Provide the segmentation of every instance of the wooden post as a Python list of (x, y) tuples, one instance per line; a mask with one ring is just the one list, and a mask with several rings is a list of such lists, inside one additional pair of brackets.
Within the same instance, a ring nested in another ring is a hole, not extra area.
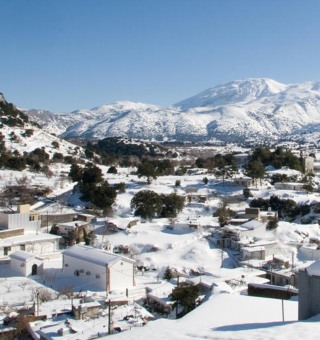
[(110, 335), (112, 334), (111, 319), (111, 301), (109, 298), (108, 305), (108, 334)]
[(37, 316), (39, 316), (39, 307), (40, 309), (39, 304), (40, 306), (39, 301), (39, 292), (36, 293), (37, 305)]

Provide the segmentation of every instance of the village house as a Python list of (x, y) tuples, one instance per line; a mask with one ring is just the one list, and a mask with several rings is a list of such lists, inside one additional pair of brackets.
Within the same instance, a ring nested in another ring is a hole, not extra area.
[(156, 287), (148, 286), (147, 289), (147, 302), (151, 311), (167, 314), (170, 314), (173, 308), (174, 302), (170, 297), (172, 291), (176, 286), (169, 282), (165, 282), (167, 283), (162, 283), (161, 285)]
[(278, 182), (274, 184), (275, 189), (280, 190), (286, 190), (301, 191), (303, 190), (305, 183), (291, 182)]
[(168, 224), (168, 228), (178, 232), (181, 232), (192, 231), (200, 229), (200, 224), (198, 219), (196, 218), (190, 218), (184, 221), (175, 221), (169, 225)]
[(266, 223), (255, 220), (250, 220), (238, 226), (231, 225), (227, 225), (222, 228), (220, 232), (220, 237), (216, 238), (214, 241), (217, 245), (223, 248), (229, 248), (238, 251), (252, 239), (257, 238), (261, 238), (265, 237), (266, 231)]
[(255, 259), (260, 260), (264, 260), (269, 256), (273, 255), (275, 252), (277, 246), (277, 242), (274, 240), (260, 240), (256, 241), (252, 240), (250, 241), (244, 242), (240, 242), (240, 257), (242, 261), (250, 260)]
[(139, 221), (138, 219), (128, 218), (117, 218), (115, 219), (108, 219), (105, 223), (107, 224), (106, 225), (107, 232), (111, 232), (123, 231), (131, 228), (139, 223)]
[(303, 164), (305, 173), (313, 173), (314, 171), (314, 164), (315, 158), (310, 156), (308, 156), (303, 158)]
[(48, 234), (44, 233), (32, 234), (25, 234), (21, 233), (20, 235), (5, 238), (0, 240), (0, 258), (8, 256), (16, 251), (20, 250), (25, 251), (31, 254), (38, 255), (42, 255), (54, 253), (59, 251), (59, 241), (61, 237), (57, 235)]
[(42, 255), (57, 252), (59, 249), (59, 244), (60, 236), (42, 233), (40, 232), (41, 222), (40, 216), (38, 213), (30, 211), (30, 207), (27, 203), (26, 205), (19, 205), (16, 212), (12, 211), (0, 212), (0, 258), (8, 256), (16, 251), (25, 251), (35, 255)]
[(243, 154), (236, 154), (232, 156), (236, 159), (237, 168), (240, 169), (246, 167), (249, 162), (250, 156), (250, 155), (246, 153), (241, 153)]
[(250, 177), (242, 176), (240, 177), (234, 177), (232, 180), (235, 185), (243, 186), (245, 187), (249, 187), (253, 185), (254, 184), (254, 180)]
[(310, 242), (309, 244), (304, 244), (300, 247), (299, 248), (299, 256), (300, 256), (306, 261), (312, 261), (319, 260), (320, 258), (320, 248), (319, 244), (314, 243)]
[(82, 299), (73, 299), (72, 308), (72, 313), (74, 316), (76, 320), (82, 320), (88, 318), (97, 317), (99, 314), (100, 310), (102, 306), (98, 301), (94, 301), (93, 299), (84, 298)]
[(186, 191), (186, 201), (189, 203), (205, 203), (207, 200), (207, 194), (203, 193), (204, 192), (199, 192), (198, 188), (187, 188)]
[(76, 243), (83, 242), (84, 240), (85, 235), (87, 235), (88, 231), (88, 222), (84, 221), (76, 220), (78, 221), (74, 221), (62, 223), (58, 223), (56, 226), (58, 235), (62, 236), (60, 242), (65, 245), (70, 246)]
[(25, 251), (17, 250), (19, 251), (16, 251), (10, 255), (10, 268), (14, 271), (25, 277), (39, 274), (43, 269), (43, 264), (44, 258), (33, 254), (31, 254)]
[(278, 213), (275, 211), (271, 211), (271, 208), (268, 209), (268, 211), (261, 211), (260, 208), (246, 208), (244, 212), (238, 212), (236, 218), (230, 220), (229, 223), (233, 225), (241, 225), (238, 220), (243, 221), (243, 223), (253, 219), (263, 222), (268, 222), (269, 220), (273, 220), (278, 218)]
[(30, 204), (25, 204), (17, 206), (17, 211), (7, 210), (3, 212), (0, 212), (0, 229), (23, 229), (27, 232), (31, 232), (35, 233), (39, 231), (41, 226), (41, 217), (39, 213), (30, 211)]
[(76, 276), (83, 280), (95, 282), (99, 288), (108, 292), (115, 290), (123, 290), (129, 287), (135, 286), (135, 260), (100, 249), (78, 244), (63, 251), (63, 270), (64, 274)]
[(305, 320), (310, 318), (320, 313), (320, 260), (317, 260), (312, 264), (308, 267), (304, 269), (299, 271), (299, 299), (298, 320)]

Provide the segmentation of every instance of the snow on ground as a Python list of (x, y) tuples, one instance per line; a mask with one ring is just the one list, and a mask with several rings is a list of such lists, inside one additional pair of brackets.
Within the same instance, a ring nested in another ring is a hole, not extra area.
[(239, 340), (256, 339), (298, 339), (302, 338), (307, 339), (316, 339), (320, 328), (319, 318), (314, 318), (307, 322), (297, 322), (297, 317), (298, 305), (297, 301), (284, 301), (284, 323), (282, 315), (282, 300), (252, 297), (237, 294), (233, 294), (214, 292), (212, 296), (204, 303), (184, 317), (177, 320), (171, 320), (161, 319), (148, 323), (148, 325), (142, 328), (135, 328), (129, 331), (115, 335), (115, 339), (155, 339), (175, 339), (179, 340), (196, 339), (235, 339)]
[[(160, 294), (167, 283), (161, 279), (166, 266), (174, 267), (182, 273), (196, 272), (203, 275), (193, 278), (194, 283), (202, 282), (215, 285), (212, 297), (186, 316), (178, 320), (170, 320), (162, 319), (151, 322), (146, 326), (119, 334), (114, 338), (141, 339), (267, 339), (300, 338), (313, 339), (320, 327), (315, 318), (307, 322), (297, 322), (297, 301), (284, 301), (285, 323), (282, 322), (281, 300), (256, 298), (238, 294), (248, 282), (261, 282), (260, 272), (247, 268), (235, 268), (234, 254), (214, 247), (206, 237), (210, 232), (207, 226), (218, 226), (217, 219), (211, 216), (224, 196), (242, 194), (242, 188), (227, 183), (223, 184), (211, 175), (169, 176), (160, 177), (149, 186), (144, 179), (130, 174), (132, 169), (119, 169), (119, 174), (106, 174), (108, 167), (102, 167), (105, 178), (112, 184), (126, 181), (126, 192), (118, 194), (112, 219), (119, 217), (134, 217), (130, 204), (131, 199), (139, 191), (145, 189), (167, 194), (175, 191), (179, 194), (185, 194), (188, 188), (197, 188), (199, 193), (208, 195), (208, 201), (203, 204), (187, 204), (178, 217), (176, 223), (187, 223), (196, 219), (201, 226), (199, 230), (193, 231), (187, 228), (179, 230), (169, 229), (170, 223), (167, 219), (158, 219), (142, 222), (130, 229), (109, 235), (103, 235), (97, 232), (97, 244), (104, 242), (114, 247), (121, 245), (128, 246), (137, 262), (151, 268), (147, 271), (137, 273), (136, 280), (139, 286), (149, 287)], [(69, 285), (76, 291), (97, 291), (91, 282), (78, 281), (76, 277), (63, 276), (61, 272), (61, 258), (45, 261), (46, 277), (35, 277), (34, 280), (16, 277), (5, 264), (0, 264), (0, 291), (2, 298), (0, 304), (32, 302), (29, 289), (21, 290), (23, 286), (43, 285), (58, 290)], [(57, 164), (50, 179), (42, 175), (26, 172), (0, 171), (0, 184), (2, 189), (6, 184), (15, 184), (24, 176), (32, 184), (46, 185), (52, 188), (51, 197), (57, 199), (49, 203), (45, 200), (40, 200), (32, 209), (53, 213), (72, 211), (78, 207), (85, 206), (85, 202), (80, 202), (78, 194), (71, 194), (73, 185), (64, 177), (69, 168)], [(303, 224), (280, 222), (278, 228), (267, 235), (270, 239), (278, 239), (277, 255), (281, 255), (290, 259), (294, 251), (294, 264), (305, 265), (296, 249), (298, 244), (306, 241), (310, 237), (320, 237), (320, 230), (318, 224)], [(268, 189), (267, 185), (252, 189), (254, 196), (267, 198), (272, 194), (289, 197), (298, 202), (320, 202), (320, 197), (318, 193), (309, 194)], [(93, 323), (88, 322), (87, 326), (97, 332), (101, 329), (100, 335), (104, 334), (106, 325), (104, 318)], [(242, 286), (236, 287), (226, 286), (225, 280), (244, 281)], [(232, 203), (232, 210), (243, 210), (246, 206), (245, 202)], [(99, 218), (96, 225), (97, 231), (104, 223), (105, 219)], [(84, 335), (76, 338), (87, 339), (89, 335), (83, 328)], [(208, 177), (209, 185), (204, 185), (202, 177)], [(181, 181), (181, 187), (174, 186), (177, 179)], [(76, 329), (82, 329), (80, 325), (75, 323)], [(67, 207), (67, 203), (70, 203), (76, 207)], [(221, 293), (220, 289), (230, 293)]]

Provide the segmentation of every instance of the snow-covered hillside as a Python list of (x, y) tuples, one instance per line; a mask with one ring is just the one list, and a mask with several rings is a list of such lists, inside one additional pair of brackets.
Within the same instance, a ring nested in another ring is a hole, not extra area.
[(49, 155), (51, 159), (54, 153), (59, 153), (65, 156), (69, 155), (76, 156), (81, 156), (82, 148), (62, 139), (55, 135), (50, 133), (47, 129), (43, 129), (29, 121), (27, 116), (13, 105), (7, 102), (4, 96), (0, 92), (0, 109), (1, 139), (2, 146), (10, 153), (18, 152), (21, 156), (25, 152), (29, 153), (37, 148), (43, 148)]
[(320, 123), (320, 82), (312, 82), (290, 85), (282, 84), (270, 79), (260, 78), (251, 78), (244, 80), (232, 81), (207, 90), (188, 99), (182, 101), (171, 107), (163, 107), (147, 104), (127, 102), (118, 102), (97, 107), (90, 110), (78, 110), (68, 114), (58, 114), (35, 110), (25, 111), (31, 119), (35, 119), (38, 123), (51, 131), (68, 138), (96, 138), (100, 139), (111, 136), (118, 136), (148, 140), (209, 141), (244, 142), (252, 142), (275, 141), (279, 139), (294, 137), (318, 130)]

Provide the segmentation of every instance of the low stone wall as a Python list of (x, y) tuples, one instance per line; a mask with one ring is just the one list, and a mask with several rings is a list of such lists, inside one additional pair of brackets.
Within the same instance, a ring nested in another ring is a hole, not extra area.
[(24, 229), (22, 228), (20, 229), (15, 229), (1, 230), (0, 233), (0, 239), (5, 239), (5, 238), (17, 236), (24, 235)]

